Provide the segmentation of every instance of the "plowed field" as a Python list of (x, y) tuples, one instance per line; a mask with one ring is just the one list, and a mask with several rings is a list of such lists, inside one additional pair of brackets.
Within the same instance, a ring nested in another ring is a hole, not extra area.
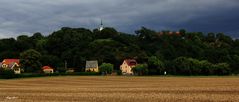
[(54, 77), (32, 78), (22, 79), (4, 80), (0, 80), (0, 102), (93, 102), (157, 102), (159, 101), (164, 102), (198, 102), (196, 101), (205, 102), (228, 102), (239, 102), (239, 77), (145, 77), (123, 76), (67, 76), (65, 77)]

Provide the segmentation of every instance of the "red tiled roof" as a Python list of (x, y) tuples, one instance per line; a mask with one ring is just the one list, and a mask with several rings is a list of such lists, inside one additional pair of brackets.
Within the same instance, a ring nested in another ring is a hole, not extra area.
[(174, 33), (172, 32), (167, 33), (170, 35), (171, 35)]
[(42, 69), (54, 69), (49, 66), (43, 66)]
[(165, 34), (166, 35), (181, 35), (181, 33), (179, 32), (158, 32), (159, 37), (160, 36)]
[(176, 32), (176, 35), (181, 35), (181, 33), (180, 32)]
[(126, 59), (125, 61), (128, 65), (129, 66), (133, 66), (137, 65), (137, 61), (133, 59)]
[(7, 64), (8, 65), (14, 63), (15, 63), (19, 64), (20, 60), (18, 59), (4, 59), (2, 63), (3, 64)]

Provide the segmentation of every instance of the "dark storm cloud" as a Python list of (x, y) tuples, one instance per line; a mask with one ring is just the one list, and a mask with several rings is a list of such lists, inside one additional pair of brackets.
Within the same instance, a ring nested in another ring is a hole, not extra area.
[(158, 31), (161, 30), (177, 30), (181, 28), (184, 28), (190, 31), (217, 32), (225, 32), (230, 34), (235, 37), (239, 37), (238, 27), (239, 23), (238, 17), (239, 17), (238, 11), (239, 9), (239, 1), (235, 0), (165, 0), (43, 0), (0, 0), (0, 38), (5, 37), (15, 37), (21, 34), (31, 34), (35, 32), (41, 32), (47, 35), (48, 34), (65, 26), (74, 27), (84, 27), (92, 29), (98, 27), (101, 19), (103, 19), (104, 25), (114, 27), (119, 31), (133, 33), (135, 29), (139, 29), (142, 25), (148, 27)]

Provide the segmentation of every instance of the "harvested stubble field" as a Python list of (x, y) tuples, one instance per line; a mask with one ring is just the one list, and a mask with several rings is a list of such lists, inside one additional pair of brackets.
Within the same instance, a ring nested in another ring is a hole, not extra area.
[(144, 77), (122, 76), (68, 76), (66, 77), (55, 77), (33, 78), (24, 79), (4, 80), (0, 80), (0, 102), (61, 102), (59, 101), (66, 102), (72, 101), (77, 102), (90, 102), (94, 101), (99, 102), (116, 102), (120, 101), (125, 102), (156, 102), (160, 101), (164, 102), (181, 101), (183, 102), (188, 101), (219, 102), (228, 102), (226, 101), (239, 102), (239, 77)]

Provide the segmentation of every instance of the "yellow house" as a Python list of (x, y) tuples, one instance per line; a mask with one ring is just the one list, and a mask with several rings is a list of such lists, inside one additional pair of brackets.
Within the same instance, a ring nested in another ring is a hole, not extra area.
[(86, 72), (99, 72), (98, 63), (98, 61), (86, 61), (85, 73)]
[(5, 69), (9, 69), (13, 70), (15, 74), (20, 74), (21, 72), (20, 66), (19, 63), (20, 62), (19, 59), (4, 59), (0, 65), (0, 67)]
[(132, 68), (136, 66), (137, 64), (136, 60), (132, 59), (126, 59), (126, 61), (125, 59), (120, 67), (120, 69), (123, 75), (132, 75), (133, 73)]

